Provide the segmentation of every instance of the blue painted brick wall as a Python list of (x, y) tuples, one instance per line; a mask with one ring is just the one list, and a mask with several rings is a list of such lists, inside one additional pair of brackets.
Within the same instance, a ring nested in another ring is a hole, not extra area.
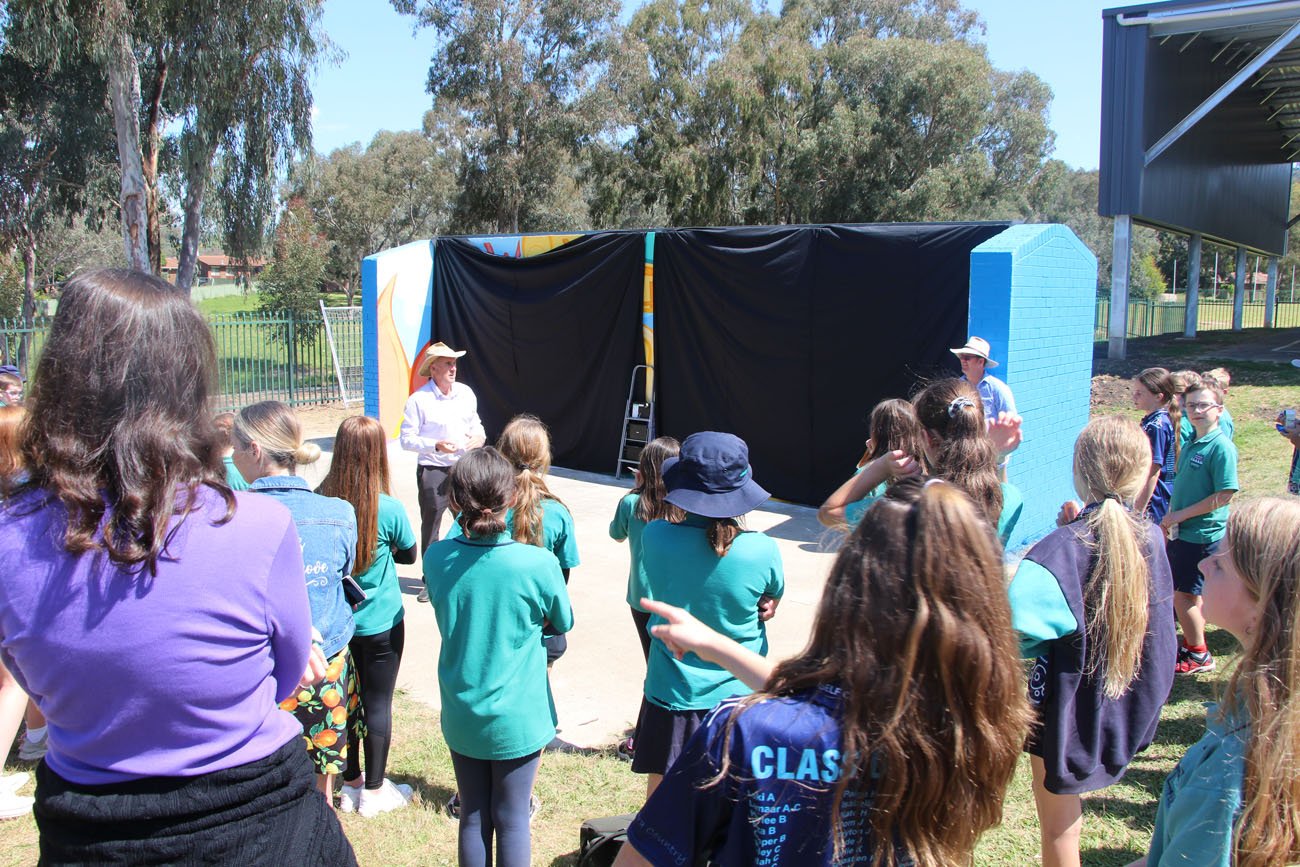
[(1075, 496), (1072, 478), (1073, 442), (1089, 417), (1097, 258), (1066, 227), (1058, 225), (1021, 225), (1012, 227), (976, 247), (971, 254), (969, 333), (989, 340), (993, 358), (1001, 364), (991, 372), (1009, 384), (1023, 420), (1024, 442), (1012, 457), (1007, 479), (1020, 489), (1025, 501), (1024, 513), (1009, 543), (1009, 549), (1021, 548), (1053, 529), (1060, 503)]
[(379, 288), (377, 284), (378, 254), (363, 258), (361, 265), (363, 337), (363, 356), (364, 360), (363, 377), (364, 411), (367, 416), (379, 418), (379, 381), (377, 316)]

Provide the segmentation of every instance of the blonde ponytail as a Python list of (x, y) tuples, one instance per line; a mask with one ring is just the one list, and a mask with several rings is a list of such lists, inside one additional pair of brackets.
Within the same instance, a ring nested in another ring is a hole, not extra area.
[(1087, 517), (1096, 562), (1085, 592), (1086, 630), (1088, 641), (1087, 674), (1101, 674), (1104, 694), (1113, 700), (1125, 694), (1139, 673), (1149, 614), (1150, 568), (1146, 556), (1148, 523), (1124, 506), (1133, 502), (1146, 478), (1151, 459), (1150, 443), (1137, 424), (1118, 415), (1095, 419), (1082, 430), (1075, 447), (1074, 472), (1080, 495), (1099, 505)]

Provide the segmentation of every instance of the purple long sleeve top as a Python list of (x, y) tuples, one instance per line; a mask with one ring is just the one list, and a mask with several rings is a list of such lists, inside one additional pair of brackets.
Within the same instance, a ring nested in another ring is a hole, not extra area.
[(299, 723), (276, 705), (295, 690), (305, 668), (311, 641), (311, 624), (299, 540), (288, 510), (267, 497), (238, 493), (235, 515), (227, 524), (213, 525), (225, 512), (223, 499), (206, 487), (199, 495), (203, 507), (179, 524), (153, 577), (117, 566), (102, 552), (73, 555), (63, 547), (64, 510), (57, 500), (42, 506), (43, 492), (27, 493), (0, 506), (0, 657), (49, 720), (47, 765), (63, 778), (82, 785), (108, 784), (152, 776), (188, 777), (237, 766), (266, 757), (301, 732)]

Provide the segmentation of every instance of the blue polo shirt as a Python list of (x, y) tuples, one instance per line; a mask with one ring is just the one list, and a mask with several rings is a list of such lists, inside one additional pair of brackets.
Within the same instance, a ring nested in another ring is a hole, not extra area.
[[(649, 598), (686, 609), (704, 624), (757, 653), (766, 655), (768, 643), (764, 624), (758, 619), (757, 604), (762, 595), (780, 599), (785, 589), (782, 561), (775, 541), (758, 531), (740, 532), (723, 558), (718, 556), (706, 538), (709, 519), (689, 513), (680, 525), (656, 519), (642, 533), (642, 555)], [(645, 682), (645, 696), (652, 703), (672, 711), (710, 709), (723, 699), (749, 691), (726, 670), (689, 652), (679, 661), (658, 638), (652, 638)], [(647, 629), (666, 621), (655, 614), (650, 618)]]
[(1150, 442), (1152, 450), (1152, 463), (1160, 465), (1159, 475), (1146, 511), (1147, 516), (1155, 523), (1159, 523), (1167, 512), (1171, 493), (1171, 481), (1176, 474), (1175, 449), (1175, 434), (1170, 416), (1166, 410), (1160, 408), (1144, 417), (1140, 423)]
[[(981, 398), (983, 406), (986, 423), (993, 421), (1003, 412), (1014, 415), (1016, 411), (1013, 395), (1008, 385), (996, 377), (986, 374), (983, 378), (975, 387)], [(964, 374), (961, 378), (965, 380)]]

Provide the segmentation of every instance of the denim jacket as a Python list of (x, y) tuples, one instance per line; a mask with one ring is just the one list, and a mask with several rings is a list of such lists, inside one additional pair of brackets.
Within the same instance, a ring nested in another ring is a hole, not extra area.
[(312, 623), (322, 636), (325, 657), (333, 657), (347, 645), (354, 632), (354, 623), (351, 608), (346, 601), (342, 586), (342, 576), (351, 574), (357, 541), (357, 532), (354, 508), (346, 501), (313, 493), (305, 480), (297, 475), (260, 477), (250, 484), (249, 491), (274, 497), (291, 512), (301, 543)]

